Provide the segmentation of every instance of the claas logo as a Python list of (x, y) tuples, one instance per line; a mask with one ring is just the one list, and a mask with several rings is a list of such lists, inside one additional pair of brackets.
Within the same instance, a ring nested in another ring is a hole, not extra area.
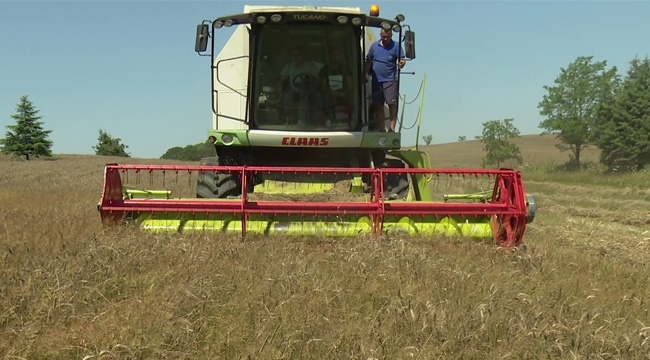
[(327, 146), (329, 142), (329, 138), (327, 137), (322, 138), (314, 137), (309, 138), (307, 137), (284, 137), (282, 140), (282, 145), (287, 146)]

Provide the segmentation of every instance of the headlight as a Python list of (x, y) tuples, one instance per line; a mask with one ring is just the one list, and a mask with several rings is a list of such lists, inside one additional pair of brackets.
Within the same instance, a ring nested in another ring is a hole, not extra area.
[(230, 134), (223, 134), (221, 137), (222, 142), (227, 145), (230, 145), (233, 141), (233, 136)]
[(385, 146), (388, 140), (387, 139), (385, 136), (383, 136), (378, 139), (378, 144), (381, 146)]

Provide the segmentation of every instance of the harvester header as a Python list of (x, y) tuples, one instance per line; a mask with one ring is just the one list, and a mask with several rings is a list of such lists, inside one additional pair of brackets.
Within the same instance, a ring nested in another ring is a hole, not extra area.
[[(128, 165), (108, 164), (106, 168), (103, 195), (99, 209), (103, 220), (108, 223), (120, 222), (137, 214), (136, 221), (145, 229), (161, 232), (191, 232), (200, 231), (292, 235), (357, 236), (361, 234), (396, 234), (442, 236), (461, 236), (479, 238), (493, 238), (498, 244), (509, 247), (521, 243), (526, 224), (532, 222), (534, 215), (534, 204), (531, 197), (524, 193), (521, 175), (514, 170), (462, 169), (389, 169), (277, 167), (229, 167), (162, 165)], [(241, 180), (240, 197), (216, 200), (172, 198), (169, 190), (137, 190), (124, 186), (123, 179), (149, 179), (150, 183), (179, 184), (178, 177), (199, 177), (218, 172), (234, 172)], [(355, 175), (368, 177), (372, 189), (349, 196), (323, 191), (326, 196), (306, 196), (302, 202), (286, 194), (294, 193), (292, 184), (268, 186), (270, 194), (281, 195), (275, 199), (264, 199), (265, 186), (259, 186), (251, 192), (254, 185), (245, 181), (261, 174), (281, 174), (293, 177), (310, 176), (314, 178), (336, 176), (346, 179)], [(416, 185), (414, 195), (427, 201), (392, 201), (384, 196), (384, 185), (391, 182), (389, 178), (403, 175), (420, 180), (421, 186)], [(442, 201), (432, 200), (441, 186), (449, 190), (494, 183), (493, 189), (471, 194), (441, 194)]]

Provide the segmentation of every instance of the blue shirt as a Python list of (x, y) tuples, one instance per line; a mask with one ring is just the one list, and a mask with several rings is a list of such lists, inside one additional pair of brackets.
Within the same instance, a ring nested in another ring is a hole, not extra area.
[(380, 44), (380, 40), (372, 44), (368, 51), (367, 58), (373, 61), (372, 70), (373, 82), (384, 82), (397, 80), (397, 61), (404, 56), (405, 53), (403, 49), (398, 46), (397, 42), (392, 41), (384, 47)]

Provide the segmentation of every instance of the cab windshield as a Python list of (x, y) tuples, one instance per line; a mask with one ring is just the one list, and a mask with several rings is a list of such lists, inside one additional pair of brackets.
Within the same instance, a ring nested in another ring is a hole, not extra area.
[(360, 40), (353, 27), (332, 25), (294, 25), (268, 25), (260, 29), (257, 44), (254, 80), (251, 93), (253, 97), (251, 105), (252, 124), (254, 128), (272, 130), (321, 131), (348, 131), (356, 128), (359, 120), (359, 62)]

